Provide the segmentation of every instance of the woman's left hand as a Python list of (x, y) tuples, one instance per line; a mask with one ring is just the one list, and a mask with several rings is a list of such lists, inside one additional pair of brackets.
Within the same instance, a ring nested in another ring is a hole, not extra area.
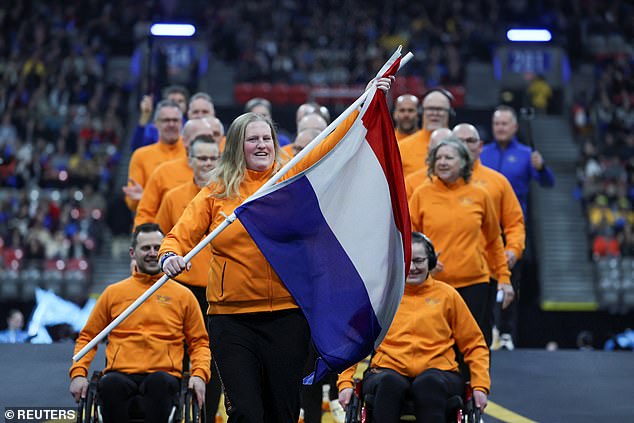
[(365, 90), (367, 91), (372, 85), (376, 80), (377, 89), (381, 90), (385, 93), (387, 93), (391, 87), (391, 83), (394, 81), (395, 77), (393, 76), (388, 76), (390, 77), (374, 79), (370, 81), (367, 85)]

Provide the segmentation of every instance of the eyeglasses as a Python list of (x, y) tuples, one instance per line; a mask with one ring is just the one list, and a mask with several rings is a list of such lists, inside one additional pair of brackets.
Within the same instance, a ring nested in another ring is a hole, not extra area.
[(196, 159), (201, 162), (212, 161), (217, 161), (219, 157), (215, 156), (195, 156), (195, 160)]
[(426, 258), (417, 258), (412, 260), (412, 264), (413, 263), (415, 267), (419, 267), (423, 265), (428, 259), (428, 257), (424, 257)]
[(182, 120), (179, 118), (161, 118), (157, 120), (161, 123), (177, 123)]
[(424, 107), (424, 110), (423, 108), (424, 113), (437, 113), (435, 114), (449, 113), (449, 109), (448, 108), (436, 107)]
[(463, 142), (469, 144), (476, 144), (480, 142), (480, 139), (473, 137), (469, 137), (471, 138), (464, 138), (460, 140)]

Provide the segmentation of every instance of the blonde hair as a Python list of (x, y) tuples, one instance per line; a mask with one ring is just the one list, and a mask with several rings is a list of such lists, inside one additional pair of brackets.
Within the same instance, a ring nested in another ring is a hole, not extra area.
[(248, 112), (237, 117), (230, 126), (227, 132), (225, 148), (217, 166), (210, 174), (210, 184), (218, 184), (212, 195), (217, 198), (228, 198), (236, 196), (240, 196), (239, 188), (244, 179), (245, 173), (247, 167), (244, 152), (244, 146), (246, 135), (246, 129), (249, 124), (255, 122), (264, 122), (270, 127), (275, 149), (275, 154), (274, 165), (278, 170), (283, 161), (276, 131), (274, 126), (271, 120), (256, 113)]

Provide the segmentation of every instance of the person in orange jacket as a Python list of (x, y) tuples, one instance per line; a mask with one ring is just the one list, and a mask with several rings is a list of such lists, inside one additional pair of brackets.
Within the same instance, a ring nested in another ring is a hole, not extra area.
[[(220, 155), (219, 150), (219, 145), (211, 135), (204, 134), (196, 136), (190, 143), (188, 151), (189, 157), (188, 163), (194, 176), (189, 181), (170, 190), (164, 195), (155, 219), (156, 222), (164, 233), (168, 233), (177, 221), (188, 204), (209, 181), (209, 172), (215, 167)], [(210, 248), (205, 248), (192, 259), (192, 268), (190, 272), (186, 272), (173, 279), (189, 288), (193, 292), (200, 306), (202, 312), (206, 317), (208, 304), (206, 298), (207, 275), (211, 258), (211, 252)], [(207, 384), (205, 407), (207, 416), (216, 416), (222, 387), (213, 367), (211, 381)]]
[(408, 93), (400, 96), (396, 99), (394, 106), (393, 117), (395, 124), (395, 135), (398, 142), (419, 130), (419, 100), (417, 96)]
[(434, 88), (425, 93), (422, 99), (422, 128), (411, 135), (399, 140), (399, 147), (403, 168), (404, 178), (419, 170), (425, 161), (429, 150), (428, 146), (431, 133), (437, 129), (442, 128), (448, 128), (450, 118), (454, 112), (451, 105), (453, 98), (450, 92), (440, 88)]
[[(462, 123), (455, 126), (452, 131), (454, 135), (462, 141), (468, 149), (474, 162), (472, 177), (472, 183), (482, 187), (489, 195), (492, 200), (497, 215), (500, 220), (500, 225), (504, 235), (505, 245), (505, 254), (509, 270), (512, 270), (517, 261), (521, 258), (525, 243), (525, 227), (523, 214), (521, 206), (510, 183), (504, 175), (482, 164), (480, 159), (483, 143), (476, 128), (472, 124)], [(511, 280), (514, 292), (518, 292), (519, 286), (518, 281), (514, 281), (513, 272), (511, 272)], [(504, 290), (504, 296), (510, 295), (511, 290)], [(503, 289), (506, 285), (498, 287)], [(513, 308), (513, 303), (508, 306)]]
[[(420, 166), (420, 169), (406, 177), (405, 180), (406, 195), (409, 200), (416, 189), (424, 183), (430, 181), (427, 170), (426, 155), (425, 160)], [(438, 128), (431, 133), (428, 148), (430, 150), (442, 140), (452, 135), (450, 128)]]
[(168, 161), (158, 166), (152, 173), (145, 186), (136, 211), (134, 226), (144, 223), (154, 222), (164, 195), (172, 188), (190, 181), (194, 176), (189, 165), (189, 154), (190, 142), (199, 135), (210, 135), (216, 143), (220, 143), (224, 134), (223, 124), (217, 117), (204, 117), (196, 119), (190, 119), (185, 125), (182, 132), (182, 137), (185, 150), (183, 157)]
[[(416, 231), (424, 231), (432, 240), (442, 255), (442, 261), (438, 261), (437, 276), (457, 289), (464, 299), (482, 330), (488, 346), (492, 338), (493, 311), (498, 282), (504, 290), (512, 291), (498, 217), (490, 197), (485, 190), (471, 182), (473, 163), (468, 150), (460, 140), (452, 136), (441, 141), (430, 152), (428, 158), (428, 170), (432, 182), (421, 185), (413, 194), (409, 202), (412, 229)], [(504, 307), (513, 299), (513, 294), (509, 292)], [(490, 278), (491, 273), (495, 276), (497, 283)], [(491, 263), (491, 269), (487, 264), (488, 259)], [(483, 249), (482, 235), (485, 240)]]
[[(459, 371), (455, 347), (463, 354), (465, 362), (469, 367), (476, 406), (482, 410), (486, 407), (490, 387), (489, 364), (489, 352), (481, 332), (464, 301), (454, 288), (430, 275), (437, 261), (433, 243), (424, 235), (415, 231), (412, 235), (412, 258), (403, 296), (395, 317), (384, 339), (373, 355), (363, 380), (363, 394), (374, 393), (373, 422), (387, 423), (399, 421), (401, 404), (408, 394), (414, 400), (416, 421), (423, 422), (446, 422), (446, 410), (447, 400), (454, 395), (463, 395), (464, 381)], [(353, 365), (338, 377), (339, 400), (343, 407), (348, 407), (353, 391), (353, 377), (357, 366)]]
[[(215, 363), (223, 385), (230, 422), (237, 421), (296, 423), (299, 416), (299, 396), (303, 370), (307, 357), (310, 335), (308, 324), (292, 296), (240, 222), (236, 221), (211, 241), (212, 259), (207, 290), (210, 343)], [(222, 223), (237, 207), (275, 174), (281, 167), (282, 155), (273, 123), (264, 116), (249, 112), (235, 119), (228, 130), (226, 146), (220, 161), (212, 173), (211, 183), (192, 200), (161, 246), (161, 265), (166, 274), (173, 278), (188, 268), (182, 256), (189, 251), (210, 231)], [(307, 168), (326, 154), (352, 125), (358, 114), (354, 113), (282, 178), (285, 180)], [(391, 83), (391, 78), (381, 78), (376, 81), (378, 88), (387, 91)]]
[(483, 143), (476, 128), (472, 125), (467, 123), (460, 123), (453, 128), (452, 133), (463, 142), (468, 149), (474, 162), (472, 177), (472, 182), (484, 188), (490, 196), (493, 202), (503, 230), (506, 242), (506, 248), (505, 252), (510, 270), (520, 258), (524, 249), (525, 239), (525, 231), (523, 213), (518, 199), (508, 179), (502, 174), (483, 164), (480, 160), (480, 155), (482, 151)]
[[(211, 356), (208, 337), (202, 313), (194, 295), (186, 288), (173, 281), (167, 281), (133, 313), (109, 333), (106, 349), (106, 366), (98, 387), (103, 404), (102, 410), (104, 421), (117, 423), (128, 421), (128, 403), (131, 396), (141, 395), (146, 415), (146, 421), (159, 422), (168, 420), (174, 397), (178, 395), (184, 354), (183, 342), (187, 343), (191, 363), (189, 387), (193, 389), (200, 405), (204, 404), (205, 392), (205, 383), (209, 380)], [(108, 286), (99, 298), (76, 342), (75, 353), (79, 351), (162, 276), (158, 261), (158, 250), (164, 235), (156, 224), (145, 224), (138, 227), (133, 235), (130, 254), (137, 262), (136, 271), (128, 278)], [(76, 401), (86, 396), (89, 384), (87, 377), (89, 368), (96, 351), (97, 346), (70, 367), (69, 373), (71, 381), (69, 391)]]
[(163, 100), (157, 104), (154, 121), (158, 130), (159, 138), (157, 143), (144, 146), (134, 151), (131, 157), (128, 172), (128, 184), (122, 188), (125, 195), (125, 201), (130, 211), (135, 211), (143, 193), (144, 188), (154, 169), (162, 163), (185, 156), (185, 148), (180, 136), (182, 125), (182, 112), (177, 103), (169, 100)]

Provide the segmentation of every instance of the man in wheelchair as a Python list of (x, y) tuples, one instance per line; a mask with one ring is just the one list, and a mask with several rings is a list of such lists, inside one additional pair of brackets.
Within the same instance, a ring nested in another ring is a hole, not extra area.
[[(198, 302), (190, 290), (173, 281), (168, 281), (108, 335), (105, 373), (98, 383), (98, 391), (102, 404), (102, 421), (120, 423), (129, 421), (129, 407), (133, 398), (139, 397), (147, 422), (167, 422), (180, 388), (184, 353), (184, 340), (187, 344), (191, 367), (188, 385), (193, 391), (200, 406), (204, 403), (206, 383), (209, 379), (211, 357), (207, 332)], [(145, 291), (161, 277), (158, 259), (158, 252), (163, 236), (157, 224), (147, 223), (138, 226), (133, 234), (130, 255), (136, 262), (136, 268), (131, 277), (107, 287), (99, 298), (85, 326), (80, 333), (76, 343), (75, 354), (80, 350)], [(70, 392), (76, 401), (86, 397), (89, 388), (88, 369), (98, 347), (96, 347), (70, 367)]]
[[(404, 398), (412, 398), (416, 421), (428, 423), (445, 423), (447, 404), (450, 398), (463, 395), (465, 383), (459, 371), (459, 366), (454, 346), (462, 353), (470, 371), (475, 406), (482, 412), (486, 406), (490, 386), (489, 365), (489, 352), (482, 333), (468, 308), (456, 290), (447, 284), (433, 279), (429, 272), (436, 266), (436, 256), (433, 245), (427, 237), (419, 233), (412, 233), (412, 259), (402, 300), (388, 333), (373, 355), (363, 381), (362, 396), (373, 395), (372, 421), (382, 423), (399, 422)], [(344, 408), (348, 407), (353, 394), (353, 376), (356, 370), (356, 365), (343, 372), (338, 378), (339, 400)]]

